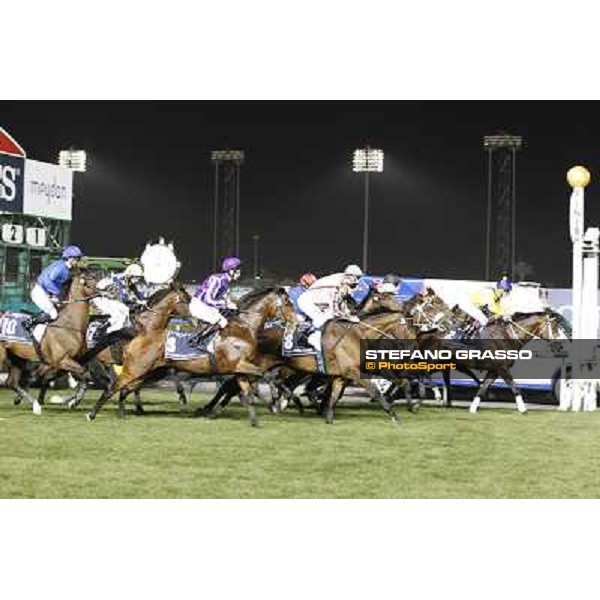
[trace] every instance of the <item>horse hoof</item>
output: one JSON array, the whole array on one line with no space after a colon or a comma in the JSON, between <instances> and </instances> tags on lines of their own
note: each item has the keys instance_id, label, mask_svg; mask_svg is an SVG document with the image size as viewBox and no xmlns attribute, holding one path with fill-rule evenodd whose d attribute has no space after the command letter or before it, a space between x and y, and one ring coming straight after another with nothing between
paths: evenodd
<instances>
[{"instance_id":1,"label":"horse hoof","mask_svg":"<svg viewBox=\"0 0 600 600\"><path fill-rule=\"evenodd\" d=\"M96 416L91 413L87 413L86 416L86 418L88 422L92 422L95 418L95 417Z\"/></svg>"},{"instance_id":2,"label":"horse hoof","mask_svg":"<svg viewBox=\"0 0 600 600\"><path fill-rule=\"evenodd\" d=\"M144 409L140 406L135 406L133 410L133 414L137 416L140 416L145 414L145 413ZM124 412L122 416L124 419Z\"/></svg>"},{"instance_id":3,"label":"horse hoof","mask_svg":"<svg viewBox=\"0 0 600 600\"><path fill-rule=\"evenodd\" d=\"M33 414L38 416L42 414L42 409L39 403L37 402L33 404L32 410Z\"/></svg>"},{"instance_id":4,"label":"horse hoof","mask_svg":"<svg viewBox=\"0 0 600 600\"><path fill-rule=\"evenodd\" d=\"M15 407L16 406L20 405L21 401L21 398L17 396L13 399L13 403Z\"/></svg>"}]
</instances>

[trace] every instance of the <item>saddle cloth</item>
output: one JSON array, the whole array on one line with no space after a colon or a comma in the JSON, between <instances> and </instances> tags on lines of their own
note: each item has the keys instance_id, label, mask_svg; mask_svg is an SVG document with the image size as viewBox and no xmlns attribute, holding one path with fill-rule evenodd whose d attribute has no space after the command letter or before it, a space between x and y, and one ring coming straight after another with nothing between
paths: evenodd
<instances>
[{"instance_id":1,"label":"saddle cloth","mask_svg":"<svg viewBox=\"0 0 600 600\"><path fill-rule=\"evenodd\" d=\"M213 352L214 348L214 341L219 332L214 330L207 336L203 337L198 345L191 345L190 340L197 335L197 331L192 321L188 319L184 319L176 318L169 321L165 346L165 358L172 360L190 360Z\"/></svg>"},{"instance_id":2,"label":"saddle cloth","mask_svg":"<svg viewBox=\"0 0 600 600\"><path fill-rule=\"evenodd\" d=\"M26 313L13 312L15 313L3 313L0 317L0 340L12 342L16 342L26 344L33 344L29 332L24 328L24 323L30 319L33 315ZM40 343L47 328L47 324L39 324L33 329L33 334L37 341Z\"/></svg>"},{"instance_id":3,"label":"saddle cloth","mask_svg":"<svg viewBox=\"0 0 600 600\"><path fill-rule=\"evenodd\" d=\"M285 331L282 346L282 356L287 357L315 355L317 351L308 343L307 338L312 329L312 324L309 322L303 322L292 332Z\"/></svg>"},{"instance_id":4,"label":"saddle cloth","mask_svg":"<svg viewBox=\"0 0 600 600\"><path fill-rule=\"evenodd\" d=\"M24 325L33 315L26 313L11 312L0 315L0 340L28 344L33 343L30 335ZM86 334L86 342L89 348L94 347L98 341L95 336L98 329L103 324L103 319L95 319L91 321ZM40 344L49 324L45 323L34 326L33 335Z\"/></svg>"}]
</instances>

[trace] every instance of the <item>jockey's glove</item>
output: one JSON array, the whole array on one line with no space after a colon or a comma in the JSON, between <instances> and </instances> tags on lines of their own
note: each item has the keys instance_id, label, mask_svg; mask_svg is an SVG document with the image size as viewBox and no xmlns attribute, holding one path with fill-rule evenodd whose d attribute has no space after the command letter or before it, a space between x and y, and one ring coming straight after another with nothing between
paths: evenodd
<instances>
[{"instance_id":1,"label":"jockey's glove","mask_svg":"<svg viewBox=\"0 0 600 600\"><path fill-rule=\"evenodd\" d=\"M346 318L351 322L355 323L359 323L360 321L360 320L357 316L353 315L351 315Z\"/></svg>"}]
</instances>

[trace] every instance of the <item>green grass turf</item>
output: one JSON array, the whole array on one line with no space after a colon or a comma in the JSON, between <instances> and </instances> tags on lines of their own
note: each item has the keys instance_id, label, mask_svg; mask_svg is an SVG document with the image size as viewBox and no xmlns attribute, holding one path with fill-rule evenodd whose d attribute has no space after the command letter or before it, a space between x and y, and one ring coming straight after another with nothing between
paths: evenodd
<instances>
[{"instance_id":1,"label":"green grass turf","mask_svg":"<svg viewBox=\"0 0 600 600\"><path fill-rule=\"evenodd\" d=\"M35 417L26 406L13 407L11 394L3 389L0 393L0 498L451 498L600 497L600 413L574 414L540 409L522 416L512 409L484 409L474 416L464 409L423 408L415 415L399 406L400 424L394 426L377 406L364 403L339 403L336 424L328 426L309 409L303 418L291 407L284 415L272 415L259 405L260 428L251 428L242 409L236 402L217 419L190 418L191 411L207 399L195 393L186 409L180 409L172 392L143 392L148 414L138 418L129 413L124 421L119 420L112 403L90 424L84 416L96 393L90 393L83 407L73 412L61 406L45 405L43 416Z\"/></svg>"}]
</instances>

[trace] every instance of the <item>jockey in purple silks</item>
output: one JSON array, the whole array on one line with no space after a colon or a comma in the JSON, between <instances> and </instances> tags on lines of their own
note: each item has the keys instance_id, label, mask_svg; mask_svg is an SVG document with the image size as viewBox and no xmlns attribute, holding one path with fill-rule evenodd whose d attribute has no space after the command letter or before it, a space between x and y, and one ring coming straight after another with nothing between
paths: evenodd
<instances>
[{"instance_id":1,"label":"jockey in purple silks","mask_svg":"<svg viewBox=\"0 0 600 600\"><path fill-rule=\"evenodd\" d=\"M228 324L227 319L220 313L220 309L236 310L237 306L229 299L229 289L231 282L239 279L241 272L241 260L236 257L229 257L223 260L221 272L212 274L203 281L197 288L189 306L190 313L195 318L213 325L217 325L222 329Z\"/></svg>"}]
</instances>

